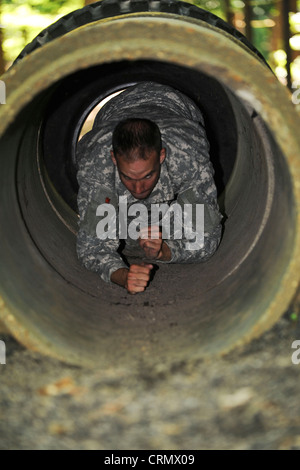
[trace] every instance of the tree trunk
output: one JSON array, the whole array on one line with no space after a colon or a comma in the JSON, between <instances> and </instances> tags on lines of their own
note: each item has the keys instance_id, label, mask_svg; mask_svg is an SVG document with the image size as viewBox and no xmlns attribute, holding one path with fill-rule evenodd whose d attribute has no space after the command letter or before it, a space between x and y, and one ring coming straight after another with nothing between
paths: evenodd
<instances>
[{"instance_id":1,"label":"tree trunk","mask_svg":"<svg viewBox=\"0 0 300 470\"><path fill-rule=\"evenodd\" d=\"M299 12L298 11L297 4L297 0L290 0L290 12L295 13ZM299 50L297 51L292 49L291 52L291 57L292 63L300 54Z\"/></svg>"},{"instance_id":2,"label":"tree trunk","mask_svg":"<svg viewBox=\"0 0 300 470\"><path fill-rule=\"evenodd\" d=\"M291 60L292 62L291 54L291 50L289 41L291 35L290 30L289 13L291 5L291 4L290 0L286 0L286 1L281 3L281 10L282 18L283 32L282 30L283 38L283 46L286 53L286 59L287 81L287 85L290 90L292 85L291 80Z\"/></svg>"},{"instance_id":3,"label":"tree trunk","mask_svg":"<svg viewBox=\"0 0 300 470\"><path fill-rule=\"evenodd\" d=\"M5 71L5 63L3 47L3 29L1 26L1 0L0 1L0 77Z\"/></svg>"},{"instance_id":4,"label":"tree trunk","mask_svg":"<svg viewBox=\"0 0 300 470\"><path fill-rule=\"evenodd\" d=\"M230 0L224 0L224 8L225 12L226 20L230 25L234 26L234 15L232 9L231 10Z\"/></svg>"},{"instance_id":5,"label":"tree trunk","mask_svg":"<svg viewBox=\"0 0 300 470\"><path fill-rule=\"evenodd\" d=\"M253 15L252 8L250 1L251 0L245 0L245 34L248 40L252 43L253 38L252 29L251 23Z\"/></svg>"}]
</instances>

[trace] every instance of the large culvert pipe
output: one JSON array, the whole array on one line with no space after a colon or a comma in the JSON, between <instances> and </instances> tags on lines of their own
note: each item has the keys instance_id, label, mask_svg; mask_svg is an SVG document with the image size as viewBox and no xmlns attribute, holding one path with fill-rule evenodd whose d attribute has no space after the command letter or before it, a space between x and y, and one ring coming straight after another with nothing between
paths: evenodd
<instances>
[{"instance_id":1,"label":"large culvert pipe","mask_svg":"<svg viewBox=\"0 0 300 470\"><path fill-rule=\"evenodd\" d=\"M177 2L131 2L139 7L146 3L148 10L169 7L171 11L126 12L129 2L113 2L106 0L101 5L118 7L109 18L92 22L54 39L20 59L2 78L6 83L7 104L1 105L0 132L1 183L0 228L1 232L0 261L1 318L15 337L27 346L76 364L121 364L135 359L153 363L194 359L226 352L259 335L274 324L288 307L299 282L299 254L300 164L299 118L294 110L288 93L257 54L223 29L189 14L185 4L176 10ZM197 265L162 265L146 292L135 296L128 295L124 289L103 283L96 275L85 270L77 261L75 247L77 224L75 146L84 118L95 104L113 92L145 79L169 84L190 96L201 108L205 116L222 208L225 218L223 238L219 250L208 262Z\"/></svg>"}]
</instances>

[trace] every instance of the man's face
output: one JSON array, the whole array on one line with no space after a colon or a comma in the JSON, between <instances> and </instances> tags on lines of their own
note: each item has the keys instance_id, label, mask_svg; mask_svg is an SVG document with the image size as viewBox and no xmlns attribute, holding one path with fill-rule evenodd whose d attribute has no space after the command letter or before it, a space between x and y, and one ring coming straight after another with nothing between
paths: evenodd
<instances>
[{"instance_id":1,"label":"man's face","mask_svg":"<svg viewBox=\"0 0 300 470\"><path fill-rule=\"evenodd\" d=\"M145 199L149 196L156 185L160 175L160 167L165 158L166 153L164 148L162 149L159 155L156 151L149 151L146 155L148 159L137 159L133 161L129 161L121 156L114 157L116 156L111 152L112 159L115 165L117 166L121 181L124 185L136 199ZM134 150L132 154L134 157Z\"/></svg>"}]
</instances>

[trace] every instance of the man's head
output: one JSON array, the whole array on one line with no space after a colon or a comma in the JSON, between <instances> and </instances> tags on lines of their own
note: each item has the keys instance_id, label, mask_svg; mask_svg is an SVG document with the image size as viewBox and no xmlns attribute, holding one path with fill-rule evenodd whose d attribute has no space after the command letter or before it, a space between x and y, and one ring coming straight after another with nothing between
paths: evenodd
<instances>
[{"instance_id":1,"label":"man's head","mask_svg":"<svg viewBox=\"0 0 300 470\"><path fill-rule=\"evenodd\" d=\"M166 152L162 147L161 136L158 126L153 122L146 119L132 118L120 122L116 127L114 131L112 144L113 148L111 152L113 163L117 166L121 181L136 199L144 199L149 196L157 183L160 175L160 167L165 158Z\"/></svg>"}]
</instances>

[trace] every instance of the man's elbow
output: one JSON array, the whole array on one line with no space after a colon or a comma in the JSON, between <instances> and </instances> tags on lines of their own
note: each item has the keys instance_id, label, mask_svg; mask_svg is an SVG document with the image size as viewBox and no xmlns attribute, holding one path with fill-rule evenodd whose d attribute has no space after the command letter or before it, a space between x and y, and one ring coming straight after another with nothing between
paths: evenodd
<instances>
[{"instance_id":1,"label":"man's elbow","mask_svg":"<svg viewBox=\"0 0 300 470\"><path fill-rule=\"evenodd\" d=\"M221 241L222 235L222 226L220 223L214 230L212 233L205 234L204 251L205 249L206 255L205 260L211 258L217 251L219 247Z\"/></svg>"},{"instance_id":2,"label":"man's elbow","mask_svg":"<svg viewBox=\"0 0 300 470\"><path fill-rule=\"evenodd\" d=\"M212 232L205 232L202 236L197 238L191 243L186 244L185 250L186 249L195 253L192 257L195 262L204 262L211 258L217 251L221 241L222 233L222 226L218 225Z\"/></svg>"}]
</instances>

